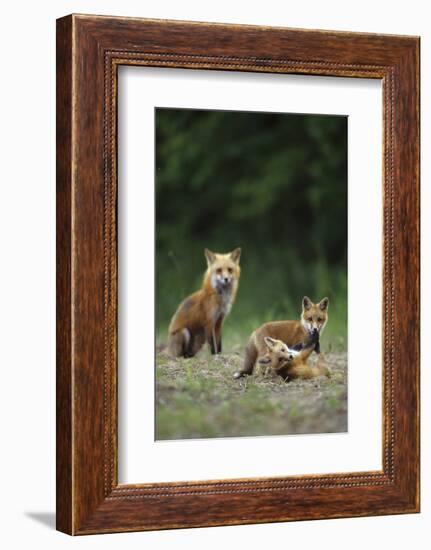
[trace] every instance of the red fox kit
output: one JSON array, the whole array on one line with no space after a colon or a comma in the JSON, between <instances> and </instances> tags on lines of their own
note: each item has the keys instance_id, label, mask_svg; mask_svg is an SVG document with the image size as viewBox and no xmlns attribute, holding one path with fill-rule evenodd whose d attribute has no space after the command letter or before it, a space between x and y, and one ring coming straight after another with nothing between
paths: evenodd
<instances>
[{"instance_id":1,"label":"red fox kit","mask_svg":"<svg viewBox=\"0 0 431 550\"><path fill-rule=\"evenodd\" d=\"M267 347L267 352L264 356L257 358L257 366L265 376L270 373L275 373L281 376L286 380L298 379L310 379L321 375L330 376L330 371L322 362L320 356L317 365L313 366L308 366L305 362L309 355L309 348L315 346L315 339L311 338L304 346L302 350L298 351L290 348L282 341L265 336L264 340Z\"/></svg>"},{"instance_id":2,"label":"red fox kit","mask_svg":"<svg viewBox=\"0 0 431 550\"><path fill-rule=\"evenodd\" d=\"M267 336L263 338L267 348L266 354L257 358L256 367L256 372L260 373L266 376L270 373L278 373L293 361L294 357L297 357L301 352L288 347L285 343L279 340Z\"/></svg>"},{"instance_id":3,"label":"red fox kit","mask_svg":"<svg viewBox=\"0 0 431 550\"><path fill-rule=\"evenodd\" d=\"M242 369L234 374L235 379L252 373L256 362L257 358L265 355L267 350L267 345L265 342L265 337L270 337L281 341L294 350L303 350L302 358L304 362L314 350L320 354L320 346L319 339L328 319L328 314L329 298L324 298L319 302L315 304L305 295L302 302L302 313L299 321L290 320L270 322L263 325L253 332L246 347L244 363ZM310 346L306 343L311 339L314 340L314 344Z\"/></svg>"},{"instance_id":4,"label":"red fox kit","mask_svg":"<svg viewBox=\"0 0 431 550\"><path fill-rule=\"evenodd\" d=\"M202 288L188 297L181 303L173 317L169 326L168 347L171 355L176 356L192 357L201 349L205 342L209 343L212 354L220 353L222 349L221 331L224 319L229 313L236 296L240 274L239 262L242 249L238 248L231 252L226 254L215 253L205 248L205 254L207 262L207 269L204 275Z\"/></svg>"}]
</instances>

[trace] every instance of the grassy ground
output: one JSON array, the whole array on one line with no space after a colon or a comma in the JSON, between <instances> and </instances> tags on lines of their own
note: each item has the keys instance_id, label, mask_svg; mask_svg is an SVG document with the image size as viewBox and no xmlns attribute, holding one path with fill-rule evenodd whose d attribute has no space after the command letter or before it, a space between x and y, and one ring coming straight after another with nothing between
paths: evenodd
<instances>
[{"instance_id":1,"label":"grassy ground","mask_svg":"<svg viewBox=\"0 0 431 550\"><path fill-rule=\"evenodd\" d=\"M331 351L324 356L332 374L330 378L322 377L308 381L294 381L286 383L280 378L266 378L255 375L234 381L232 375L242 365L242 348L234 346L232 351L212 357L207 350L202 350L196 357L188 359L173 359L167 355L162 346L158 346L156 366L156 439L171 439L293 434L347 432L347 353L340 351Z\"/></svg>"}]
</instances>

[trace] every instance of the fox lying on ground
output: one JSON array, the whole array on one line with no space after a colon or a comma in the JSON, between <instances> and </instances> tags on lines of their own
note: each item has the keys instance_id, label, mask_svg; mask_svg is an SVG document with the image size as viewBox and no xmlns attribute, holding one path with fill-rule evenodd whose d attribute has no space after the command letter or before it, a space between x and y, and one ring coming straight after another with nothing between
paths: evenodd
<instances>
[{"instance_id":1,"label":"fox lying on ground","mask_svg":"<svg viewBox=\"0 0 431 550\"><path fill-rule=\"evenodd\" d=\"M224 318L228 315L236 297L240 273L239 261L242 249L238 248L231 252L226 254L215 253L205 248L205 254L207 261L207 269L204 275L202 288L185 299L179 306L170 323L168 338L168 349L170 354L174 356L192 357L201 349L206 341L209 345L212 353L216 354L222 352L222 340L221 335Z\"/></svg>"},{"instance_id":2,"label":"fox lying on ground","mask_svg":"<svg viewBox=\"0 0 431 550\"><path fill-rule=\"evenodd\" d=\"M252 374L254 368L258 357L264 356L267 351L267 345L264 337L268 337L279 340L285 344L290 348L297 351L302 351L301 359L304 363L314 350L316 353L320 353L320 336L325 326L328 319L328 314L329 298L324 298L319 302L315 304L305 295L302 302L302 313L299 321L290 320L282 321L278 321L266 323L253 332L246 347L244 363L242 369L234 374L234 378L238 378L242 376ZM310 338L315 340L314 345L306 345Z\"/></svg>"},{"instance_id":3,"label":"fox lying on ground","mask_svg":"<svg viewBox=\"0 0 431 550\"><path fill-rule=\"evenodd\" d=\"M256 368L260 370L265 376L271 373L279 375L285 380L300 379L309 379L324 375L330 377L330 371L322 361L320 355L317 365L313 366L308 366L305 362L309 355L309 348L313 349L319 336L312 336L303 346L301 350L290 349L283 341L267 337L263 338L267 347L267 353L257 359Z\"/></svg>"}]
</instances>

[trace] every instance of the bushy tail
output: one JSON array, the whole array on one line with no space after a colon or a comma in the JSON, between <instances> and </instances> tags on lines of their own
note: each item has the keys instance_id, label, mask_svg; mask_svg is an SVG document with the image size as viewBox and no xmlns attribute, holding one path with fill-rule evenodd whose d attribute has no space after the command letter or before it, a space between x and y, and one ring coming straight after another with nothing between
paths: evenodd
<instances>
[{"instance_id":1,"label":"bushy tail","mask_svg":"<svg viewBox=\"0 0 431 550\"><path fill-rule=\"evenodd\" d=\"M328 367L324 358L322 354L319 354L319 355L316 366L317 372L318 370L318 375L323 375L328 377L329 379L331 376L331 371Z\"/></svg>"},{"instance_id":2,"label":"bushy tail","mask_svg":"<svg viewBox=\"0 0 431 550\"><path fill-rule=\"evenodd\" d=\"M256 347L252 338L251 338L248 343L245 350L245 356L243 366L240 370L234 373L234 377L235 379L239 378L243 376L252 374L257 358L257 351Z\"/></svg>"}]
</instances>

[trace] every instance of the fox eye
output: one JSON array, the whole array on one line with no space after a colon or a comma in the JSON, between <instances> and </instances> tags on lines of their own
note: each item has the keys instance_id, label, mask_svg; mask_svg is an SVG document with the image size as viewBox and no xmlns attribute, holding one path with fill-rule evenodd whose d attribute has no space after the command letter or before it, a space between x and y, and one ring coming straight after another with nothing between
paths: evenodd
<instances>
[{"instance_id":1,"label":"fox eye","mask_svg":"<svg viewBox=\"0 0 431 550\"><path fill-rule=\"evenodd\" d=\"M323 319L320 317L318 318L318 322L322 322Z\"/></svg>"},{"instance_id":2,"label":"fox eye","mask_svg":"<svg viewBox=\"0 0 431 550\"><path fill-rule=\"evenodd\" d=\"M227 271L228 271L229 274L232 274L233 273L233 269L229 267Z\"/></svg>"},{"instance_id":3,"label":"fox eye","mask_svg":"<svg viewBox=\"0 0 431 550\"><path fill-rule=\"evenodd\" d=\"M221 268L217 268L216 271L217 274L221 274L222 273L222 269Z\"/></svg>"},{"instance_id":4,"label":"fox eye","mask_svg":"<svg viewBox=\"0 0 431 550\"><path fill-rule=\"evenodd\" d=\"M312 317L308 317L307 321L312 322Z\"/></svg>"}]
</instances>

